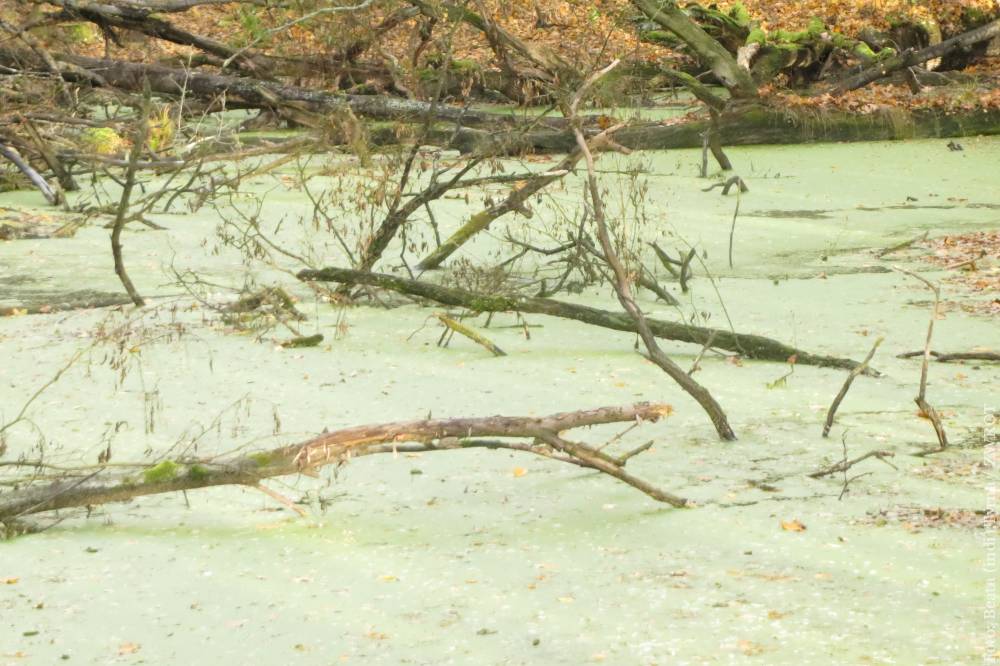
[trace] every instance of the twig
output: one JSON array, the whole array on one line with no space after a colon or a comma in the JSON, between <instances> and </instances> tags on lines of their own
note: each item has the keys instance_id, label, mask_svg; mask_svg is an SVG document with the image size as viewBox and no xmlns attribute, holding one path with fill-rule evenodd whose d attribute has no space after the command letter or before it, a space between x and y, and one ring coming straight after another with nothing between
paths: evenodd
<instances>
[{"instance_id":1,"label":"twig","mask_svg":"<svg viewBox=\"0 0 1000 666\"><path fill-rule=\"evenodd\" d=\"M856 458L849 460L843 460L834 465L812 472L808 476L812 478L820 478L840 472L845 472L858 463L869 458L875 457L896 469L894 466L884 459L894 457L895 453L885 450L872 450Z\"/></svg>"},{"instance_id":2,"label":"twig","mask_svg":"<svg viewBox=\"0 0 1000 666\"><path fill-rule=\"evenodd\" d=\"M308 512L296 504L289 498L259 483L252 486L252 487L271 497L284 506L298 514L301 517L308 517Z\"/></svg>"},{"instance_id":3,"label":"twig","mask_svg":"<svg viewBox=\"0 0 1000 666\"><path fill-rule=\"evenodd\" d=\"M927 230L919 236L884 249L879 251L874 255L878 258L881 258L889 254L908 247L916 243L926 240L929 232Z\"/></svg>"},{"instance_id":4,"label":"twig","mask_svg":"<svg viewBox=\"0 0 1000 666\"><path fill-rule=\"evenodd\" d=\"M855 378L865 370L879 347L884 340L884 337L879 337L876 341L867 355L860 364L850 371L839 392L833 401L828 411L825 424L823 429L822 436L827 437L832 427L836 412L849 389Z\"/></svg>"},{"instance_id":5,"label":"twig","mask_svg":"<svg viewBox=\"0 0 1000 666\"><path fill-rule=\"evenodd\" d=\"M729 267L731 270L733 267L733 244L736 222L739 211L742 189L737 191L737 198L731 225L729 237L728 257Z\"/></svg>"}]
</instances>

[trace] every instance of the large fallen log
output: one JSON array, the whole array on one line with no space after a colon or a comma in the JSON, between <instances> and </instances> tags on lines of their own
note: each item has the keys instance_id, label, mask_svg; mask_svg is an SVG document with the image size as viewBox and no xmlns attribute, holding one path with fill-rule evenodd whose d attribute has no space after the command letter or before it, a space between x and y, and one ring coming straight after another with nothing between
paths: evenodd
<instances>
[{"instance_id":1,"label":"large fallen log","mask_svg":"<svg viewBox=\"0 0 1000 666\"><path fill-rule=\"evenodd\" d=\"M275 496L259 484L265 479L296 474L314 475L317 468L347 463L351 458L382 453L421 452L479 448L502 449L530 453L592 469L611 476L660 501L682 508L688 502L625 471L627 460L649 449L649 443L618 455L611 455L606 448L567 440L562 435L567 430L609 423L655 422L671 413L670 405L639 403L633 405L558 413L541 417L514 417L500 416L412 421L354 427L326 433L302 443L220 459L172 459L131 467L98 465L91 468L77 468L71 473L60 473L56 478L45 480L46 464L25 462L16 464L32 471L19 488L0 492L0 523L10 523L31 515L53 510L126 501L143 496L225 485L238 485L259 488Z\"/></svg>"},{"instance_id":2,"label":"large fallen log","mask_svg":"<svg viewBox=\"0 0 1000 666\"><path fill-rule=\"evenodd\" d=\"M1000 109L979 108L961 112L930 109L887 108L868 114L833 110L809 109L799 110L754 104L732 108L719 116L718 134L721 143L727 146L800 144L807 143L878 141L1000 134ZM451 141L451 146L465 153L480 151L513 154L526 152L547 153L568 153L576 146L572 131L561 129L539 129L532 131L485 130L468 127L456 132L439 131L436 143ZM704 134L712 129L711 118L698 117L687 121L663 123L655 122L633 122L615 132L615 143L633 150L702 148ZM372 135L376 142L381 140L378 132Z\"/></svg>"},{"instance_id":3,"label":"large fallen log","mask_svg":"<svg viewBox=\"0 0 1000 666\"><path fill-rule=\"evenodd\" d=\"M151 92L217 102L224 99L227 108L280 108L284 106L317 113L329 113L349 109L357 115L382 120L418 120L429 116L438 120L465 125L499 127L513 125L518 119L513 113L503 114L379 95L342 94L244 77L219 75L149 64L53 53L63 78L72 81L83 80L134 93L142 93L147 82ZM46 72L50 71L40 57L28 50L0 47L0 65L17 71Z\"/></svg>"},{"instance_id":4,"label":"large fallen log","mask_svg":"<svg viewBox=\"0 0 1000 666\"><path fill-rule=\"evenodd\" d=\"M383 274L332 267L302 270L296 275L300 280L336 282L343 284L373 286L483 313L516 311L560 317L619 331L636 332L637 328L634 320L624 312L614 312L551 299L516 295L486 294ZM764 336L737 333L727 330L695 326L651 318L647 318L650 329L656 337L732 351L751 359L786 362L794 355L796 364L853 370L859 363L853 360L809 353ZM868 368L864 374L878 376L878 372Z\"/></svg>"}]
</instances>

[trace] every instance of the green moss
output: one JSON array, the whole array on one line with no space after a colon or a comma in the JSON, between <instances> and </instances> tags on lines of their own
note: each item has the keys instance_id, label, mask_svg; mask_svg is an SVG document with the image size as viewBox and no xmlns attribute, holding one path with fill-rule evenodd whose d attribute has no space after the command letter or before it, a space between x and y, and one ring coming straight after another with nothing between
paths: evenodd
<instances>
[{"instance_id":1,"label":"green moss","mask_svg":"<svg viewBox=\"0 0 1000 666\"><path fill-rule=\"evenodd\" d=\"M248 458L256 463L258 467L266 467L271 463L272 459L269 453L265 452L255 452L257 453L252 453L247 456Z\"/></svg>"},{"instance_id":2,"label":"green moss","mask_svg":"<svg viewBox=\"0 0 1000 666\"><path fill-rule=\"evenodd\" d=\"M426 67L424 68L418 68L415 72L419 80L426 82L428 82L436 80L438 74L437 70L433 68Z\"/></svg>"},{"instance_id":3,"label":"green moss","mask_svg":"<svg viewBox=\"0 0 1000 666\"><path fill-rule=\"evenodd\" d=\"M494 297L481 297L472 299L469 304L469 308L478 312L499 312L513 310L517 309L514 299L500 296Z\"/></svg>"},{"instance_id":4,"label":"green moss","mask_svg":"<svg viewBox=\"0 0 1000 666\"><path fill-rule=\"evenodd\" d=\"M164 460L153 467L144 471L143 476L145 483L150 484L155 483L159 483L173 480L178 475L179 466L174 462L170 460Z\"/></svg>"},{"instance_id":5,"label":"green moss","mask_svg":"<svg viewBox=\"0 0 1000 666\"><path fill-rule=\"evenodd\" d=\"M746 45L755 44L765 45L767 41L767 36L765 31L758 27L750 31L745 42Z\"/></svg>"},{"instance_id":6,"label":"green moss","mask_svg":"<svg viewBox=\"0 0 1000 666\"><path fill-rule=\"evenodd\" d=\"M874 60L878 58L878 55L865 43L859 40L853 47L852 52L856 55L865 60Z\"/></svg>"},{"instance_id":7,"label":"green moss","mask_svg":"<svg viewBox=\"0 0 1000 666\"><path fill-rule=\"evenodd\" d=\"M810 35L807 31L795 31L777 30L772 33L773 42L784 43L796 43L805 39Z\"/></svg>"},{"instance_id":8,"label":"green moss","mask_svg":"<svg viewBox=\"0 0 1000 666\"><path fill-rule=\"evenodd\" d=\"M670 45L675 45L679 43L679 41L671 32L660 30L651 30L649 31L645 31L640 34L640 39L646 42Z\"/></svg>"},{"instance_id":9,"label":"green moss","mask_svg":"<svg viewBox=\"0 0 1000 666\"><path fill-rule=\"evenodd\" d=\"M748 11L742 3L736 3L730 9L729 14L734 20L738 24L741 26L748 26L750 23L750 16Z\"/></svg>"},{"instance_id":10,"label":"green moss","mask_svg":"<svg viewBox=\"0 0 1000 666\"><path fill-rule=\"evenodd\" d=\"M471 74L480 70L479 66L475 61L466 59L453 59L450 64L450 68L454 73L463 74Z\"/></svg>"},{"instance_id":11,"label":"green moss","mask_svg":"<svg viewBox=\"0 0 1000 666\"><path fill-rule=\"evenodd\" d=\"M73 23L62 26L63 32L67 41L72 44L86 44L97 40L99 36L98 28L90 23Z\"/></svg>"},{"instance_id":12,"label":"green moss","mask_svg":"<svg viewBox=\"0 0 1000 666\"><path fill-rule=\"evenodd\" d=\"M187 477L193 480L203 480L209 477L211 473L206 467L198 464L193 464L188 468Z\"/></svg>"}]
</instances>

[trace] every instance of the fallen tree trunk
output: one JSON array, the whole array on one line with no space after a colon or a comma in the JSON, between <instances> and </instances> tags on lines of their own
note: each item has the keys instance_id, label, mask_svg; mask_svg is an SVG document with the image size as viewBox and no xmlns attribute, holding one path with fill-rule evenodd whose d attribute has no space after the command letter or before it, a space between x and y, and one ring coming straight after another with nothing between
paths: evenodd
<instances>
[{"instance_id":1,"label":"fallen tree trunk","mask_svg":"<svg viewBox=\"0 0 1000 666\"><path fill-rule=\"evenodd\" d=\"M551 299L513 295L486 294L383 274L331 267L321 269L300 271L297 276L300 280L337 282L343 284L373 286L427 299L446 305L461 307L477 312L500 312L513 311L540 314L570 319L618 331L637 332L635 320L623 312L613 312ZM797 356L797 364L853 370L859 363L849 359L813 354L766 337L647 318L650 329L656 337L718 348L738 353L751 359L785 362L792 356ZM864 374L878 376L878 372L868 368Z\"/></svg>"},{"instance_id":2,"label":"fallen tree trunk","mask_svg":"<svg viewBox=\"0 0 1000 666\"><path fill-rule=\"evenodd\" d=\"M296 474L314 475L316 469L329 465L340 465L355 457L382 453L421 452L477 448L504 449L526 452L593 469L623 481L658 501L684 508L688 502L624 471L627 460L650 448L647 444L615 457L602 448L563 439L562 432L572 429L610 423L655 422L671 413L670 405L639 403L629 406L565 412L542 417L490 417L426 420L354 427L327 433L306 442L220 460L204 459L163 460L154 464L138 465L126 473L101 465L43 483L36 481L0 494L0 523L8 523L30 515L54 510L126 501L143 496L225 485L238 485L259 488L263 479ZM39 463L32 480L46 467ZM18 465L30 468L34 465L26 462Z\"/></svg>"},{"instance_id":3,"label":"fallen tree trunk","mask_svg":"<svg viewBox=\"0 0 1000 666\"><path fill-rule=\"evenodd\" d=\"M719 116L718 137L725 146L877 141L1000 134L1000 109L978 108L963 113L942 110L889 108L868 114L832 110L794 109L753 105L733 108ZM441 130L435 143L451 142L451 146L465 153L480 151L511 154L527 152L544 153L568 153L576 147L572 131L547 129L525 132L463 128L458 133ZM675 124L634 123L615 131L615 143L629 149L638 150L702 148L703 134L712 130L712 120L706 117ZM379 142L378 132L372 138Z\"/></svg>"},{"instance_id":4,"label":"fallen tree trunk","mask_svg":"<svg viewBox=\"0 0 1000 666\"><path fill-rule=\"evenodd\" d=\"M923 63L936 58L940 58L958 49L968 49L977 44L988 41L1000 35L1000 18L985 25L952 38L917 51L908 51L891 58L885 59L858 73L843 79L833 86L830 92L837 95L865 86L896 71Z\"/></svg>"},{"instance_id":5,"label":"fallen tree trunk","mask_svg":"<svg viewBox=\"0 0 1000 666\"><path fill-rule=\"evenodd\" d=\"M59 72L67 80L87 79L88 83L98 79L104 85L129 92L142 93L147 80L151 92L207 100L215 103L224 98L227 108L279 108L283 106L319 113L327 113L349 109L357 115L384 120L415 120L426 116L453 123L496 127L512 125L518 119L513 115L469 110L464 108L385 96L344 94L312 89L249 78L210 74L149 64L94 58L70 54L52 54L56 61L68 65ZM48 72L44 62L35 54L27 50L0 48L0 65L19 71Z\"/></svg>"}]
</instances>

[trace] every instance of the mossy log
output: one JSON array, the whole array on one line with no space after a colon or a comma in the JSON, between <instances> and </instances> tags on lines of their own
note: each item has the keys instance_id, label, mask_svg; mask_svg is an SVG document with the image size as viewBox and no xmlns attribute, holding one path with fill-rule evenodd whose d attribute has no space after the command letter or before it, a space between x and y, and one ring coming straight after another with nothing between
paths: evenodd
<instances>
[{"instance_id":1,"label":"mossy log","mask_svg":"<svg viewBox=\"0 0 1000 666\"><path fill-rule=\"evenodd\" d=\"M344 284L373 286L427 299L439 303L485 313L512 311L547 315L574 320L593 325L620 331L637 332L636 323L629 315L546 298L511 295L486 294L378 273L373 273L333 267L317 270L304 270L298 273L299 279L306 281L326 281ZM709 328L647 318L650 329L656 337L732 351L750 359L784 362L795 355L797 364L852 370L860 364L853 360L809 353L764 336L737 333L727 330ZM879 375L876 371L868 369L864 374Z\"/></svg>"},{"instance_id":2,"label":"mossy log","mask_svg":"<svg viewBox=\"0 0 1000 666\"><path fill-rule=\"evenodd\" d=\"M794 110L756 105L734 107L719 116L719 131L722 144L727 146L899 140L1000 134L1000 109L984 109L956 112L931 109L915 109L889 108L869 114L807 109ZM527 152L548 153L567 153L576 146L572 132L559 130L540 130L529 133L464 129L459 132L441 133L441 140L452 139L452 146L466 153L478 150L490 150L512 154ZM615 132L613 138L616 143L633 150L701 148L703 133L711 129L711 120L707 117L676 124L633 123Z\"/></svg>"},{"instance_id":3,"label":"mossy log","mask_svg":"<svg viewBox=\"0 0 1000 666\"><path fill-rule=\"evenodd\" d=\"M517 417L499 416L411 421L354 427L326 433L301 443L219 460L198 459L164 460L121 472L122 466L85 468L46 482L28 461L21 465L32 472L20 487L0 492L0 524L12 523L31 515L54 510L127 501L138 497L225 485L259 487L263 479L298 474L314 475L317 468L343 464L352 458L380 453L417 452L480 448L513 450L530 453L600 471L632 486L656 500L682 508L688 502L624 471L628 460L649 448L645 446L615 456L606 449L564 439L563 433L571 429L613 423L655 422L671 413L670 405L638 403L627 405L552 414L544 417Z\"/></svg>"}]
</instances>

